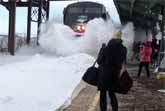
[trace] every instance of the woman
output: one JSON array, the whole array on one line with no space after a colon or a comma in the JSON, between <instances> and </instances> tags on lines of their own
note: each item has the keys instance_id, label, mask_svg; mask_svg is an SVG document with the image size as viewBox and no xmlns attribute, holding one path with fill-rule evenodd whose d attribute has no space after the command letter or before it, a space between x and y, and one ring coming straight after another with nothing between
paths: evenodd
<instances>
[{"instance_id":1,"label":"woman","mask_svg":"<svg viewBox=\"0 0 165 111\"><path fill-rule=\"evenodd\" d=\"M147 77L150 77L149 66L150 60L151 62L151 57L152 51L151 42L150 41L146 41L143 47L140 48L140 62L138 74L138 77L140 77L141 71L144 65L146 70L147 74Z\"/></svg>"},{"instance_id":2,"label":"woman","mask_svg":"<svg viewBox=\"0 0 165 111\"><path fill-rule=\"evenodd\" d=\"M112 111L118 111L118 102L115 93L115 87L119 78L121 67L122 69L122 65L126 59L127 51L126 47L123 46L121 38L121 31L117 31L119 32L115 32L112 38L109 42L105 49L104 50L100 52L98 57L97 62L99 64L99 68L100 72L99 73L98 84L98 88L100 91L100 107L101 111L107 111L107 101L106 92L108 92L110 97L112 109Z\"/></svg>"}]
</instances>

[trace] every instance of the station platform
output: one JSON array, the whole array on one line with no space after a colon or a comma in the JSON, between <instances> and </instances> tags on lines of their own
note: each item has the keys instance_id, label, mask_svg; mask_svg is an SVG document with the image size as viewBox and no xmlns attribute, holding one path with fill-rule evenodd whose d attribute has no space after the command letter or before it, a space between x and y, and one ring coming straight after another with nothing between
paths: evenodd
<instances>
[{"instance_id":1,"label":"station platform","mask_svg":"<svg viewBox=\"0 0 165 111\"><path fill-rule=\"evenodd\" d=\"M136 78L138 67L137 65L133 65L133 67L129 67L128 70L134 81L133 86L128 94L126 95L117 94L117 96L119 104L119 111L165 111L165 93L162 93L158 91L160 88L160 84L158 80L157 81L156 76L153 72L151 75L151 78L147 78L146 74L144 69L142 74L140 78ZM97 91L97 88L89 85L87 85L72 102L72 104L63 111L100 111L99 106L99 91ZM108 111L111 111L111 107L109 104L108 109ZM110 104L109 101L108 99L108 103ZM151 71L152 73L152 68Z\"/></svg>"}]
</instances>

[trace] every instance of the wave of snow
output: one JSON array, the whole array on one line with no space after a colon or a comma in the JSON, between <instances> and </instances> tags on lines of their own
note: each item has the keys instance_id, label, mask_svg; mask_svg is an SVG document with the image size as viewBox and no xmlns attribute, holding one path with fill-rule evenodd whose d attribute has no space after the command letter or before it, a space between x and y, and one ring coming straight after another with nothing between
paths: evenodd
<instances>
[{"instance_id":1,"label":"wave of snow","mask_svg":"<svg viewBox=\"0 0 165 111\"><path fill-rule=\"evenodd\" d=\"M42 48L46 51L54 53L57 55L65 56L72 55L78 53L86 53L90 54L95 55L97 54L99 49L100 49L102 43L107 43L111 38L114 31L115 29L116 31L116 26L113 24L111 20L110 20L106 22L102 19L96 19L89 21L86 27L86 31L83 37L76 38L71 28L62 24L57 23L53 21L48 22L47 24L43 25L43 28L41 28L40 40L39 41L41 45ZM123 34L122 38L124 42L124 45L128 47L126 48L132 48L132 44L134 39L134 30L133 25L132 23L128 23L122 30Z\"/></svg>"}]
</instances>

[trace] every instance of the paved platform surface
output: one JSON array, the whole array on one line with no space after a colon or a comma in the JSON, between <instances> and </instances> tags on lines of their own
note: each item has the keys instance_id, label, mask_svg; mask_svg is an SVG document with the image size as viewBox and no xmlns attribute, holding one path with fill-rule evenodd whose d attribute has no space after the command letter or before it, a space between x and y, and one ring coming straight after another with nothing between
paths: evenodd
<instances>
[{"instance_id":1,"label":"paved platform surface","mask_svg":"<svg viewBox=\"0 0 165 111\"><path fill-rule=\"evenodd\" d=\"M87 87L83 89L77 97L73 100L71 105L63 111L88 111L90 107L93 107L95 109L96 106L92 106L92 102L95 101L94 99L96 95L97 91L97 89L95 87L87 85ZM96 105L98 101L96 99Z\"/></svg>"},{"instance_id":2,"label":"paved platform surface","mask_svg":"<svg viewBox=\"0 0 165 111\"><path fill-rule=\"evenodd\" d=\"M160 89L160 83L159 81L155 79L155 75L153 73L151 78L147 78L145 72L141 74L141 77L137 79L136 76L138 67L132 67L128 69L134 81L133 87L132 88L128 95L123 95L117 94L117 96L119 103L119 111L165 111L165 93L161 93L156 90ZM70 106L63 111L99 111L99 104L98 106L99 100L99 94L96 88L94 87L88 86L83 90L82 90L78 97L75 98ZM111 107L109 104L108 109L108 111L111 111Z\"/></svg>"}]
</instances>

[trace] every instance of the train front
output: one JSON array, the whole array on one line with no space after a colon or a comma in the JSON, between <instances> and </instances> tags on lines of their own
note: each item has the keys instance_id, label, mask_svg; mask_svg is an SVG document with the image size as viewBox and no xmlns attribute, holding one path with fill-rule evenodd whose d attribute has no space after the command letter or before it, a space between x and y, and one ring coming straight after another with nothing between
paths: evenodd
<instances>
[{"instance_id":1,"label":"train front","mask_svg":"<svg viewBox=\"0 0 165 111\"><path fill-rule=\"evenodd\" d=\"M78 2L70 4L64 9L63 13L64 15L64 24L70 26L73 30L76 36L82 36L84 33L86 29L86 26L87 22L95 18L103 18L105 21L108 17L108 13L106 11L106 7L105 9L104 5L94 2Z\"/></svg>"}]
</instances>

